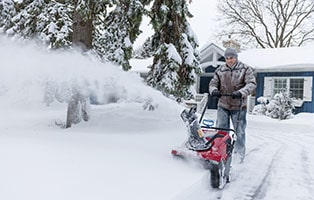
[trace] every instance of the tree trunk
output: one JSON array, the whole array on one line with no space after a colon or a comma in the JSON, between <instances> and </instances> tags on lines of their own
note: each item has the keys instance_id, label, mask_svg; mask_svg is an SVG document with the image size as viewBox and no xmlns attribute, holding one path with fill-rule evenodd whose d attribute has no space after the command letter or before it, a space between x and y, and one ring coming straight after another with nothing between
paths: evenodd
<instances>
[{"instance_id":1,"label":"tree trunk","mask_svg":"<svg viewBox=\"0 0 314 200\"><path fill-rule=\"evenodd\" d=\"M78 9L74 9L73 20L73 45L81 47L85 51L92 49L92 38L93 28L92 19L91 15L87 16L83 16L82 13L77 10ZM77 1L79 0L74 0L74 4L75 8L77 8Z\"/></svg>"},{"instance_id":2,"label":"tree trunk","mask_svg":"<svg viewBox=\"0 0 314 200\"><path fill-rule=\"evenodd\" d=\"M75 6L73 17L73 46L80 47L83 51L87 51L92 49L92 34L93 30L92 17L90 16L83 16L81 12L75 8L77 7L78 0L74 0L74 8ZM79 90L77 90L73 85L72 91L72 95L68 104L67 113L66 128L70 128L72 124L76 124L80 122L82 118L86 121L90 120L89 119L89 104L90 106L89 98L82 95ZM92 13L91 11L88 13Z\"/></svg>"},{"instance_id":3,"label":"tree trunk","mask_svg":"<svg viewBox=\"0 0 314 200\"><path fill-rule=\"evenodd\" d=\"M72 94L70 101L68 102L67 115L66 128L70 128L72 124L76 124L80 122L81 120L81 108L80 104L79 97L78 93L74 93L76 94Z\"/></svg>"},{"instance_id":4,"label":"tree trunk","mask_svg":"<svg viewBox=\"0 0 314 200\"><path fill-rule=\"evenodd\" d=\"M82 96L79 92L80 91L74 91L69 102L68 103L67 115L66 128L70 128L72 124L78 124L83 119L84 121L88 121L90 117L89 115L90 109L90 105L89 98L87 97Z\"/></svg>"}]
</instances>

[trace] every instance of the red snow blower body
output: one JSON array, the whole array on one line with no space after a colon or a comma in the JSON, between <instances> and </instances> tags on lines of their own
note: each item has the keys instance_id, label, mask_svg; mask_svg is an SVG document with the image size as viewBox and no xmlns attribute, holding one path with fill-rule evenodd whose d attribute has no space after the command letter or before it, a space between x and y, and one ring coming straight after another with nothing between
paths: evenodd
<instances>
[{"instance_id":1,"label":"red snow blower body","mask_svg":"<svg viewBox=\"0 0 314 200\"><path fill-rule=\"evenodd\" d=\"M196 108L192 107L191 109L185 109L181 114L181 118L186 124L188 131L188 139L180 146L176 148L172 149L171 154L183 158L189 158L196 159L202 161L206 169L209 169L211 173L211 184L213 188L223 188L225 184L229 182L229 173L230 167L224 167L226 166L230 166L233 148L235 140L235 133L233 129L226 129L217 127L213 127L215 121L209 120L205 120L201 121L204 114L204 111L199 121L196 112ZM201 127L200 123L204 124Z\"/></svg>"},{"instance_id":2,"label":"red snow blower body","mask_svg":"<svg viewBox=\"0 0 314 200\"><path fill-rule=\"evenodd\" d=\"M216 132L214 136L210 137L206 137L206 140L211 141L210 144L211 145L208 149L202 150L196 150L197 153L202 159L212 161L214 162L215 160L218 164L221 160L227 160L228 156L228 145L231 144L231 139L228 133L227 132L218 130L219 131L214 131ZM207 132L207 130L204 131Z\"/></svg>"},{"instance_id":3,"label":"red snow blower body","mask_svg":"<svg viewBox=\"0 0 314 200\"><path fill-rule=\"evenodd\" d=\"M181 146L176 149L173 149L171 152L173 155L185 157L197 156L199 159L203 159L205 161L209 161L213 163L218 163L222 161L223 160L227 160L229 155L231 154L232 148L232 139L228 132L220 130L216 130L215 131L216 127L210 127L206 128L202 127L201 130L203 132L205 139L204 144L199 146L193 146L187 141ZM192 151L188 153L183 150L189 150Z\"/></svg>"}]
</instances>

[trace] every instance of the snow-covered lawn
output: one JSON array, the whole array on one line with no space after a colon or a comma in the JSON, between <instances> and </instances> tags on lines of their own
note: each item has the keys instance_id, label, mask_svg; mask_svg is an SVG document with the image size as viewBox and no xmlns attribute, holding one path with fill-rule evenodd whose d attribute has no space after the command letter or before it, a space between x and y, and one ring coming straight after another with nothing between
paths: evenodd
<instances>
[{"instance_id":1,"label":"snow-covered lawn","mask_svg":"<svg viewBox=\"0 0 314 200\"><path fill-rule=\"evenodd\" d=\"M275 120L261 116L248 115L247 142L248 151L244 164L239 164L235 156L233 162L233 174L231 182L224 190L211 189L209 181L209 173L197 162L180 160L171 156L170 152L173 146L180 145L186 136L185 125L181 121L179 115L183 108L174 103L166 106L161 106L154 112L143 110L140 103L120 103L93 107L91 122L78 124L70 129L63 129L55 125L55 121L64 121L66 107L55 103L49 107L42 106L26 108L14 108L7 106L1 108L3 114L0 117L0 199L11 200L51 200L122 199L150 200L171 199L239 199L314 199L314 163L313 148L314 141L313 126L314 115L304 113L297 115L292 119L284 121ZM208 111L207 116L211 118L215 116L215 111Z\"/></svg>"}]
</instances>

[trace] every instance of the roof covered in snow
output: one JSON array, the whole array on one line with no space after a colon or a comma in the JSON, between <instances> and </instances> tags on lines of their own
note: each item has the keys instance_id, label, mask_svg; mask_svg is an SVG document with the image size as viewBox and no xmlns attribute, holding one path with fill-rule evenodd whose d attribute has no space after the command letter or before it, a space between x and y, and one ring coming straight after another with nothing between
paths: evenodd
<instances>
[{"instance_id":1,"label":"roof covered in snow","mask_svg":"<svg viewBox=\"0 0 314 200\"><path fill-rule=\"evenodd\" d=\"M258 71L280 71L284 69L291 71L314 71L314 55L311 54L314 52L314 46L308 46L306 47L296 47L284 48L262 49L253 49L249 50L239 53L239 60L249 65L250 65Z\"/></svg>"}]
</instances>

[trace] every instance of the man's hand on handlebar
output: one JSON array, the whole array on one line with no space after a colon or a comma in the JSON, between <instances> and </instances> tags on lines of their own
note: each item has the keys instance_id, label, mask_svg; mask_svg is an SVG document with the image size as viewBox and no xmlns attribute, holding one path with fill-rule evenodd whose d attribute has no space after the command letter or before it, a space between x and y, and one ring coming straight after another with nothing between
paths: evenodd
<instances>
[{"instance_id":1,"label":"man's hand on handlebar","mask_svg":"<svg viewBox=\"0 0 314 200\"><path fill-rule=\"evenodd\" d=\"M213 96L219 98L223 96L229 96L233 98L234 99L241 99L242 97L242 95L240 91L235 91L230 94L231 93L227 94L223 94L217 89L216 89L212 91L211 96Z\"/></svg>"},{"instance_id":2,"label":"man's hand on handlebar","mask_svg":"<svg viewBox=\"0 0 314 200\"><path fill-rule=\"evenodd\" d=\"M241 92L237 91L234 92L233 91L231 95L233 99L238 99L242 98L242 96Z\"/></svg>"},{"instance_id":3,"label":"man's hand on handlebar","mask_svg":"<svg viewBox=\"0 0 314 200\"><path fill-rule=\"evenodd\" d=\"M211 95L219 98L221 97L221 92L219 90L215 89L216 90L213 90Z\"/></svg>"}]
</instances>

